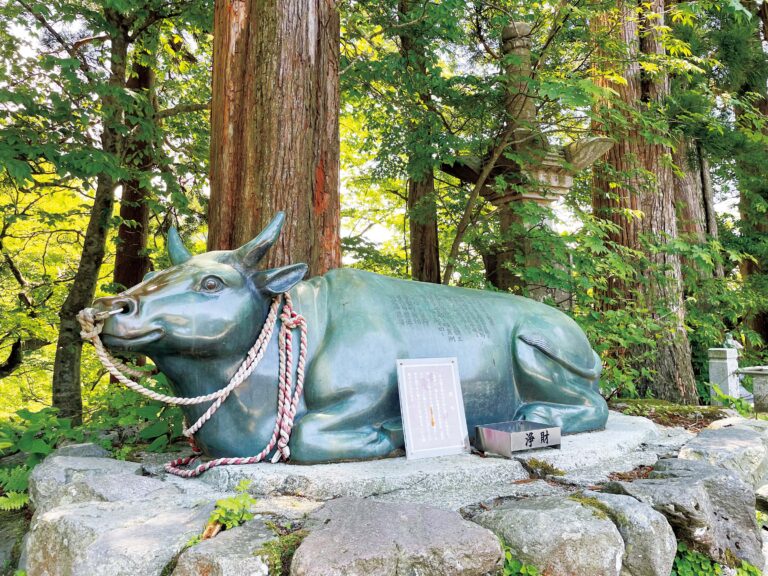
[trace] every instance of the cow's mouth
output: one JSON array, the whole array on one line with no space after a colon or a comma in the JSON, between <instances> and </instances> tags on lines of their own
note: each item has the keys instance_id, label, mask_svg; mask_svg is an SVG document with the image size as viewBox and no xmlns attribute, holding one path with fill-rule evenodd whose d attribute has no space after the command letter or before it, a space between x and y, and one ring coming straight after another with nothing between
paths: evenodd
<instances>
[{"instance_id":1,"label":"cow's mouth","mask_svg":"<svg viewBox=\"0 0 768 576\"><path fill-rule=\"evenodd\" d=\"M127 332L119 335L107 333L102 333L102 338L106 346L125 349L130 348L135 348L158 340L164 336L165 332L163 328L156 328L151 330L139 333L135 332Z\"/></svg>"}]
</instances>

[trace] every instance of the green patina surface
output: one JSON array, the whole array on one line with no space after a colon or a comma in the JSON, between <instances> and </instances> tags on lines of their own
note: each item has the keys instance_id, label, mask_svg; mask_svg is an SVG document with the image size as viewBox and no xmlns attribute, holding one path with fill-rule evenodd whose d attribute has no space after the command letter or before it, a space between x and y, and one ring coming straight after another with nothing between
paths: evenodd
<instances>
[{"instance_id":1,"label":"green patina surface","mask_svg":"<svg viewBox=\"0 0 768 576\"><path fill-rule=\"evenodd\" d=\"M223 387L237 369L262 328L273 297L289 292L296 310L306 318L309 329L305 393L298 410L290 445L292 461L307 463L384 457L403 447L401 434L393 433L401 427L396 368L396 359L457 357L469 432L472 437L476 425L520 418L561 426L565 434L604 428L608 407L598 391L600 362L579 326L559 310L532 300L505 294L401 280L351 269L339 269L303 282L307 266L300 264L264 271L258 263L279 234L283 219L280 214L258 237L237 250L191 255L172 232L168 245L173 265L116 297L98 299L95 308L123 311L105 322L102 339L109 348L149 355L172 382L179 396L205 395ZM277 326L261 363L242 386L233 392L195 438L209 456L244 456L258 453L272 435L277 402ZM203 413L208 405L183 407L191 423Z\"/></svg>"}]
</instances>

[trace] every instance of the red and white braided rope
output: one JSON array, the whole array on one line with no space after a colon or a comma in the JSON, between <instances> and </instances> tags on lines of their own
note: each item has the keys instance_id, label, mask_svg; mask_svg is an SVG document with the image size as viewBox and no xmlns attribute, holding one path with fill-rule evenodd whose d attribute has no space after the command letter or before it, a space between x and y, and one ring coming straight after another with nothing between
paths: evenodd
<instances>
[{"instance_id":1,"label":"red and white braided rope","mask_svg":"<svg viewBox=\"0 0 768 576\"><path fill-rule=\"evenodd\" d=\"M98 357L109 373L125 386L150 398L171 404L190 405L213 401L211 405L197 421L182 433L189 438L195 452L192 456L177 459L164 465L167 472L186 478L197 476L215 466L260 463L277 446L272 463L290 458L289 441L299 400L303 391L307 350L307 327L305 318L294 311L290 295L286 293L284 306L280 315L281 325L278 339L279 345L278 407L275 425L271 439L260 453L252 457L221 458L209 461L192 469L184 468L201 455L194 442L194 435L212 416L232 391L242 384L250 375L262 359L271 339L277 319L282 296L278 295L274 298L264 325L257 339L227 386L211 394L189 398L167 396L145 387L127 377L126 373L136 377L148 374L132 369L110 355L99 338L104 320L115 312L99 312L92 308L83 309L77 316L82 328L81 337L92 342ZM293 384L292 367L293 362L292 345L292 330L300 327L300 346L295 388Z\"/></svg>"}]
</instances>

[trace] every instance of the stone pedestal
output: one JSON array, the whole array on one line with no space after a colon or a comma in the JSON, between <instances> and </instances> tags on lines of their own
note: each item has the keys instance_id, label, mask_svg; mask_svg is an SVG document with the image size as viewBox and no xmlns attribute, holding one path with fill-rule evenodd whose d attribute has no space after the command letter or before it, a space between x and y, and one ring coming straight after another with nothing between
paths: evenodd
<instances>
[{"instance_id":1,"label":"stone pedestal","mask_svg":"<svg viewBox=\"0 0 768 576\"><path fill-rule=\"evenodd\" d=\"M709 380L711 384L719 387L723 394L736 398L740 397L738 371L738 350L731 348L710 348L708 352L709 364ZM716 394L713 388L710 388L712 405L720 404L716 399Z\"/></svg>"},{"instance_id":2,"label":"stone pedestal","mask_svg":"<svg viewBox=\"0 0 768 576\"><path fill-rule=\"evenodd\" d=\"M755 412L768 412L768 366L761 366L759 367L753 367L745 368L739 371L742 374L747 375L752 377L754 405Z\"/></svg>"}]
</instances>

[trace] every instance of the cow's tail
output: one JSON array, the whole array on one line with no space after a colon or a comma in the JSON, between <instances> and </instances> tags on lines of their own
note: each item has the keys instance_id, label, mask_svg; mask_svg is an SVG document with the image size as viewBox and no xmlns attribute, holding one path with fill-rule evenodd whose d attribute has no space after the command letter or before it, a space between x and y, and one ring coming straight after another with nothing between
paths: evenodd
<instances>
[{"instance_id":1,"label":"cow's tail","mask_svg":"<svg viewBox=\"0 0 768 576\"><path fill-rule=\"evenodd\" d=\"M599 378L602 369L598 356L594 354L596 362L595 368L587 369L577 366L566 359L558 355L555 346L548 340L541 335L533 334L521 334L517 337L522 341L540 351L548 357L568 370L592 382Z\"/></svg>"}]
</instances>

